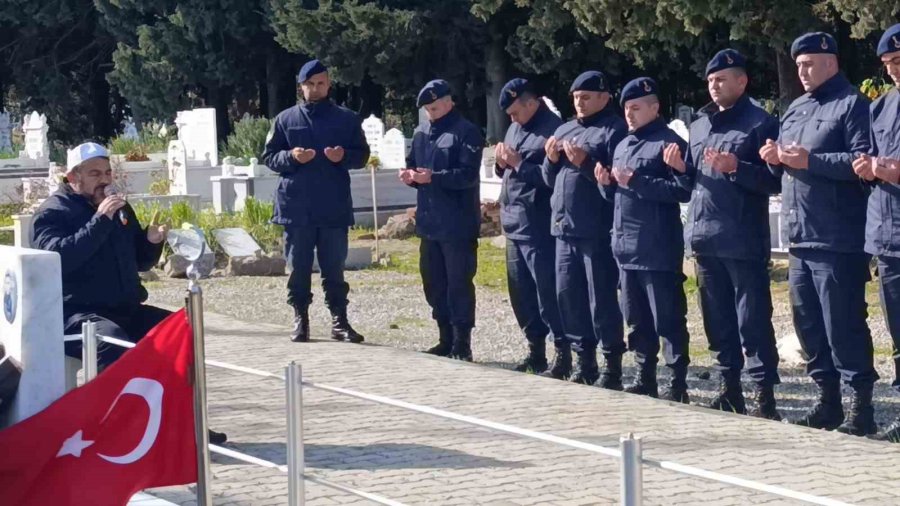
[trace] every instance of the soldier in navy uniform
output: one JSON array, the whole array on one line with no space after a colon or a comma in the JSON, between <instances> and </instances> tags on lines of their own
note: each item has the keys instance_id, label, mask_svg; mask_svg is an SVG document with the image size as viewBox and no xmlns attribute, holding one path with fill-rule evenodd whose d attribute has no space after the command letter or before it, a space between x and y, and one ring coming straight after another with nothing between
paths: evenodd
<instances>
[{"instance_id":1,"label":"soldier in navy uniform","mask_svg":"<svg viewBox=\"0 0 900 506\"><path fill-rule=\"evenodd\" d=\"M477 266L477 240L480 228L479 172L484 141L479 129L455 109L448 82L434 79L423 87L417 98L417 107L424 107L429 120L416 129L406 168L398 172L402 182L417 189L416 231L420 238L420 268L425 295L439 329L439 342L426 353L472 361L471 333L475 323L475 290L473 281Z\"/></svg>"},{"instance_id":2,"label":"soldier in navy uniform","mask_svg":"<svg viewBox=\"0 0 900 506\"><path fill-rule=\"evenodd\" d=\"M284 226L286 256L292 268L288 283L288 304L292 306L295 315L291 339L296 342L309 341L309 325L308 306L312 302L311 279L314 252L318 258L326 304L332 315L331 337L338 341L362 342L364 338L350 326L347 316L349 286L344 279L344 266L348 250L348 229L354 223L349 170L365 166L369 153L359 117L353 112L332 102L329 97L331 83L327 68L317 60L311 60L302 67L296 79L304 98L302 103L281 112L276 118L266 143L263 159L268 167L280 175L276 193L273 223Z\"/></svg>"},{"instance_id":3,"label":"soldier in navy uniform","mask_svg":"<svg viewBox=\"0 0 900 506\"><path fill-rule=\"evenodd\" d=\"M509 81L501 90L499 105L510 117L512 122L503 141L495 146L495 172L503 181L500 198L501 210L501 223L507 240L506 259L509 295L513 311L528 343L529 352L524 361L514 368L519 371L544 372L548 367L545 348L547 338L550 333L558 348L564 345L565 335L562 328L556 297L555 272L555 242L550 233L550 202L551 190L542 179L541 168L545 153L544 148L546 141L562 123L561 119L548 108L527 80L519 78Z\"/></svg>"},{"instance_id":4,"label":"soldier in navy uniform","mask_svg":"<svg viewBox=\"0 0 900 506\"><path fill-rule=\"evenodd\" d=\"M893 340L893 354L895 373L892 387L900 392L900 92L897 87L900 83L900 24L895 24L885 31L877 47L877 55L896 86L871 105L871 155L860 155L853 163L854 172L873 186L868 205L865 251L877 257L882 311L886 321L888 330ZM874 439L900 443L900 416Z\"/></svg>"},{"instance_id":5,"label":"soldier in navy uniform","mask_svg":"<svg viewBox=\"0 0 900 506\"><path fill-rule=\"evenodd\" d=\"M610 247L610 229L612 221L612 205L604 200L599 191L593 168L597 163L610 164L615 145L625 136L626 126L611 102L608 79L601 71L587 71L577 77L570 88L577 117L560 126L545 144L546 157L542 171L546 184L553 189L551 200L551 233L556 239L556 256L555 265L557 298L566 340L556 342L556 356L553 366L546 374L551 377L592 385L599 379L603 388L622 390L621 361L625 350L622 319L617 303L618 272ZM598 343L607 363L601 377L596 357ZM572 367L571 350L577 354L576 368Z\"/></svg>"},{"instance_id":6,"label":"soldier in navy uniform","mask_svg":"<svg viewBox=\"0 0 900 506\"><path fill-rule=\"evenodd\" d=\"M795 100L783 116L778 140L768 139L759 154L776 175L783 176L782 236L789 245L789 287L795 331L808 358L807 371L819 388L819 399L806 415L794 422L801 425L859 435L873 434L877 431L871 403L874 383L878 378L873 363L873 342L866 320L865 284L870 279L869 256L864 250L868 185L853 172L852 161L870 150L869 101L839 72L836 41L830 34L818 32L803 35L794 41L791 50L805 94ZM840 384L841 380L853 390L849 417L845 420Z\"/></svg>"},{"instance_id":7,"label":"soldier in navy uniform","mask_svg":"<svg viewBox=\"0 0 900 506\"><path fill-rule=\"evenodd\" d=\"M689 403L686 379L689 361L689 338L686 319L687 306L683 285L685 278L682 269L684 247L679 204L690 199L691 192L675 179L684 176L675 172L663 160L663 151L674 143L681 152L685 150L685 142L667 126L659 114L658 85L649 77L640 77L629 82L622 90L621 101L630 133L616 146L612 163L597 163L595 169L604 197L615 204L612 234L612 250L620 267L621 307L629 332L628 338L629 348L635 352L639 373L635 382L626 388L626 392L658 397L656 368L661 338L666 365L672 372L671 386L663 397L670 401Z\"/></svg>"},{"instance_id":8,"label":"soldier in navy uniform","mask_svg":"<svg viewBox=\"0 0 900 506\"><path fill-rule=\"evenodd\" d=\"M769 284L768 267L770 252L768 197L781 191L780 178L773 175L759 158L758 151L767 138L777 137L778 121L747 96L746 58L736 50L726 49L717 53L707 64L706 73L712 102L700 110L700 116L690 127L690 145L684 156L676 143L670 144L664 152L664 162L686 177L675 178L693 192L685 229L684 239L689 253L695 258L700 306L710 350L713 354L720 377L719 393L709 404L710 408L744 414L746 410L741 381L745 353L748 372L756 385L757 408L752 414L765 418L779 420L773 387L780 382L777 370L778 356L774 331L771 321L773 309Z\"/></svg>"}]
</instances>

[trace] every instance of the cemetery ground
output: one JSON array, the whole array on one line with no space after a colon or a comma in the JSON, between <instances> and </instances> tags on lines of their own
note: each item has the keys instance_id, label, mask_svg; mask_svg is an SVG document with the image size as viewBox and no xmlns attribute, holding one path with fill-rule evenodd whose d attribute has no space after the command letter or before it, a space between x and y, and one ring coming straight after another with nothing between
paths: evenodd
<instances>
[{"instance_id":1,"label":"cemetery ground","mask_svg":"<svg viewBox=\"0 0 900 506\"><path fill-rule=\"evenodd\" d=\"M391 260L367 269L347 272L345 277L350 285L349 318L356 329L366 336L366 343L419 351L428 348L436 341L437 331L422 291L418 267L418 239L380 240L379 247L382 255ZM527 348L510 306L506 286L505 251L495 245L501 243L499 238L482 238L478 252L476 327L473 334L473 351L476 363L489 367L510 368L524 357ZM276 324L283 327L286 341L293 313L285 302L287 277L223 277L215 275L203 282L206 310L250 323ZM868 284L869 324L874 338L876 367L882 379L877 383L875 393L877 421L881 425L887 424L900 413L900 399L889 386L894 376L891 341L883 321L876 280ZM693 404L703 404L716 394L718 383L707 346L698 304L695 279L686 271L688 278L685 284L689 307L688 324L691 337L689 385ZM786 418L796 418L815 402L816 389L806 375L802 364L783 361L780 368L782 383L776 390L780 410ZM773 324L779 340L793 332L788 296L786 262L776 260L771 271L773 303ZM146 283L150 296L149 303L179 307L183 302L185 281L159 276L159 280ZM313 337L326 337L330 318L324 305L318 275L313 274L314 301L310 309ZM352 229L350 246L373 247L375 241L364 239L373 231L364 229ZM635 371L632 354L627 353L625 359L626 381L634 377ZM744 388L749 403L752 393L752 383L744 375ZM667 384L668 370L660 365L661 384ZM235 356L225 361L240 364L242 357Z\"/></svg>"}]
</instances>

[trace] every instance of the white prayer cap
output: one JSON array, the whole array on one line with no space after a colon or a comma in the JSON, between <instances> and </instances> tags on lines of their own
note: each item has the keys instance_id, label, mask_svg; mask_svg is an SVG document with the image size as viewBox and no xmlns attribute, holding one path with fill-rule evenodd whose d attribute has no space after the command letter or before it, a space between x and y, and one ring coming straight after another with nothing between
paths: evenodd
<instances>
[{"instance_id":1,"label":"white prayer cap","mask_svg":"<svg viewBox=\"0 0 900 506\"><path fill-rule=\"evenodd\" d=\"M90 159L102 157L103 158L109 158L109 152L105 147L93 142L86 142L75 147L67 151L67 157L66 172L67 174L80 164Z\"/></svg>"}]
</instances>

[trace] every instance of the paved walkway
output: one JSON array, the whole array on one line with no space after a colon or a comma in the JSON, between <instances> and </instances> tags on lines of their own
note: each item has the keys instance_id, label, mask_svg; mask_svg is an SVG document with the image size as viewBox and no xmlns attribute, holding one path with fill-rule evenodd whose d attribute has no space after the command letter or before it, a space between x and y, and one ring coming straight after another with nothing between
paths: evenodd
<instances>
[{"instance_id":1,"label":"paved walkway","mask_svg":"<svg viewBox=\"0 0 900 506\"><path fill-rule=\"evenodd\" d=\"M285 327L247 323L207 314L208 358L279 373L290 360L299 361L308 380L380 395L614 448L621 434L632 431L644 438L644 455L857 504L900 505L900 446L697 408L384 347L320 341L302 344L288 342ZM468 505L615 504L620 491L617 459L504 434L321 391L305 389L306 464L312 474L408 504ZM208 368L209 410L213 428L229 432L229 447L280 464L286 464L284 390L276 381ZM645 504L799 504L794 501L658 469L644 468ZM286 476L279 472L213 456L215 505L286 505ZM309 505L365 504L369 502L321 486L307 484ZM151 490L155 496L180 504L194 504L189 486Z\"/></svg>"}]
</instances>

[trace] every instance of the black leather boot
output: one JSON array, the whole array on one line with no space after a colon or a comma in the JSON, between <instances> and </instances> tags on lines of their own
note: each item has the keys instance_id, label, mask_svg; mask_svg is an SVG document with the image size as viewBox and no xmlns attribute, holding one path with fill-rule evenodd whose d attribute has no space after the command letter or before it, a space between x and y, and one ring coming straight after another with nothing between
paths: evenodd
<instances>
[{"instance_id":1,"label":"black leather boot","mask_svg":"<svg viewBox=\"0 0 900 506\"><path fill-rule=\"evenodd\" d=\"M875 435L870 438L875 440L888 442L893 443L900 443L900 416L895 421L882 432Z\"/></svg>"},{"instance_id":2,"label":"black leather boot","mask_svg":"<svg viewBox=\"0 0 900 506\"><path fill-rule=\"evenodd\" d=\"M599 369L596 358L596 348L588 348L578 354L577 361L571 375L570 381L577 383L588 385L593 385L600 377Z\"/></svg>"},{"instance_id":3,"label":"black leather boot","mask_svg":"<svg viewBox=\"0 0 900 506\"><path fill-rule=\"evenodd\" d=\"M514 370L521 372L532 372L538 375L548 369L548 365L546 355L546 340L543 338L537 338L528 342L529 352L525 359L514 367Z\"/></svg>"},{"instance_id":4,"label":"black leather boot","mask_svg":"<svg viewBox=\"0 0 900 506\"><path fill-rule=\"evenodd\" d=\"M445 357L449 357L452 350L453 340L453 328L449 325L439 325L439 343L425 351L425 353L437 356Z\"/></svg>"},{"instance_id":5,"label":"black leather boot","mask_svg":"<svg viewBox=\"0 0 900 506\"><path fill-rule=\"evenodd\" d=\"M711 409L740 414L746 414L746 405L740 380L740 373L737 374L725 372L720 378L719 389L718 393L707 406Z\"/></svg>"},{"instance_id":6,"label":"black leather boot","mask_svg":"<svg viewBox=\"0 0 900 506\"><path fill-rule=\"evenodd\" d=\"M640 395L644 395L655 398L658 398L658 386L656 376L656 367L655 366L642 368L635 382L625 388L623 392Z\"/></svg>"},{"instance_id":7,"label":"black leather boot","mask_svg":"<svg viewBox=\"0 0 900 506\"><path fill-rule=\"evenodd\" d=\"M208 429L208 434L209 444L221 445L227 441L227 434L223 432L219 432Z\"/></svg>"},{"instance_id":8,"label":"black leather boot","mask_svg":"<svg viewBox=\"0 0 900 506\"><path fill-rule=\"evenodd\" d=\"M310 338L309 329L309 323L308 308L300 308L294 305L294 315L293 326L291 334L291 341L296 342L308 342Z\"/></svg>"},{"instance_id":9,"label":"black leather boot","mask_svg":"<svg viewBox=\"0 0 900 506\"><path fill-rule=\"evenodd\" d=\"M862 385L854 387L853 397L852 395L849 413L845 421L836 430L842 433L858 436L865 436L872 435L877 433L877 426L874 420L874 409L872 405L873 385Z\"/></svg>"},{"instance_id":10,"label":"black leather boot","mask_svg":"<svg viewBox=\"0 0 900 506\"><path fill-rule=\"evenodd\" d=\"M757 407L750 412L751 416L777 421L783 420L776 408L776 400L774 394L774 385L757 385L756 390L756 397Z\"/></svg>"},{"instance_id":11,"label":"black leather boot","mask_svg":"<svg viewBox=\"0 0 900 506\"><path fill-rule=\"evenodd\" d=\"M792 423L813 428L829 430L833 430L840 426L844 420L844 413L842 403L840 385L837 381L821 382L818 385L820 391L817 403L801 418L792 422Z\"/></svg>"},{"instance_id":12,"label":"black leather boot","mask_svg":"<svg viewBox=\"0 0 900 506\"><path fill-rule=\"evenodd\" d=\"M674 374L669 387L665 392L662 398L674 402L686 404L690 403L686 380L687 371L686 367L682 369L680 368L673 371Z\"/></svg>"},{"instance_id":13,"label":"black leather boot","mask_svg":"<svg viewBox=\"0 0 900 506\"><path fill-rule=\"evenodd\" d=\"M364 341L364 337L353 329L347 318L346 307L332 311L332 330L331 335L332 339L339 341L348 341L352 343L360 343Z\"/></svg>"},{"instance_id":14,"label":"black leather boot","mask_svg":"<svg viewBox=\"0 0 900 506\"><path fill-rule=\"evenodd\" d=\"M469 362L473 361L471 346L471 327L465 327L453 326L453 343L450 355L451 358L453 358Z\"/></svg>"},{"instance_id":15,"label":"black leather boot","mask_svg":"<svg viewBox=\"0 0 900 506\"><path fill-rule=\"evenodd\" d=\"M622 375L622 354L614 353L604 354L605 360L605 367L600 377L599 387L607 389L621 391L623 390Z\"/></svg>"},{"instance_id":16,"label":"black leather boot","mask_svg":"<svg viewBox=\"0 0 900 506\"><path fill-rule=\"evenodd\" d=\"M561 380L566 380L571 376L572 370L572 360L571 349L567 346L561 347L556 345L556 353L552 367L541 375L543 376Z\"/></svg>"}]
</instances>

